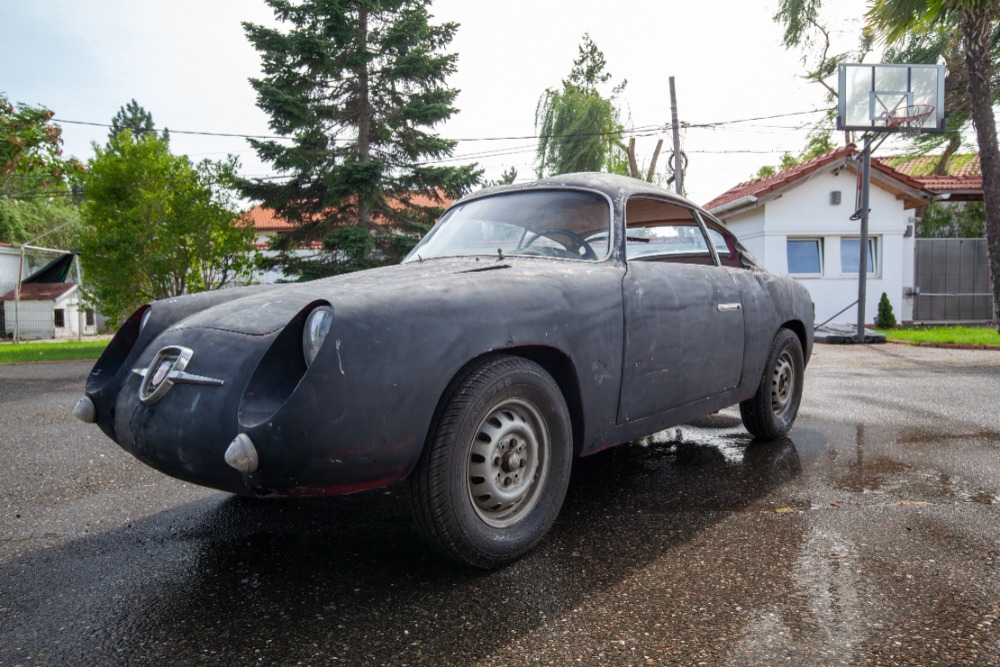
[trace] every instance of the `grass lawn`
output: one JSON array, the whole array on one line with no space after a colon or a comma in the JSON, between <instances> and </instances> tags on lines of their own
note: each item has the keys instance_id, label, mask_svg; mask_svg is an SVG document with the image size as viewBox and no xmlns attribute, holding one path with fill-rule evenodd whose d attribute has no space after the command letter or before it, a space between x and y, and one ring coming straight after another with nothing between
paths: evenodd
<instances>
[{"instance_id":1,"label":"grass lawn","mask_svg":"<svg viewBox=\"0 0 1000 667\"><path fill-rule=\"evenodd\" d=\"M110 341L106 340L22 343L17 344L9 343L0 344L0 363L44 361L79 360L97 359Z\"/></svg>"},{"instance_id":2,"label":"grass lawn","mask_svg":"<svg viewBox=\"0 0 1000 667\"><path fill-rule=\"evenodd\" d=\"M879 329L878 331L886 335L887 339L930 344L950 344L996 346L1000 347L1000 335L995 327L970 327L956 326L922 327L913 326L890 329Z\"/></svg>"}]
</instances>

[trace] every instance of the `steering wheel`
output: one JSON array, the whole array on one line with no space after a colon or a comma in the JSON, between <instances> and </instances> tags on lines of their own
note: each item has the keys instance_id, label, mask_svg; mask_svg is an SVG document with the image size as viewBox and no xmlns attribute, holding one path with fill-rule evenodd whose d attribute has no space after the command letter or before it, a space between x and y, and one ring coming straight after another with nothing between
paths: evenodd
<instances>
[{"instance_id":1,"label":"steering wheel","mask_svg":"<svg viewBox=\"0 0 1000 667\"><path fill-rule=\"evenodd\" d=\"M588 242L576 233L562 228L553 228L540 231L522 246L525 248L531 246L535 241L544 236L549 237L553 237L553 235L562 235L567 237L576 243L576 250L583 249L583 254L575 253L574 257L578 256L584 259L596 261L598 257L596 253Z\"/></svg>"}]
</instances>

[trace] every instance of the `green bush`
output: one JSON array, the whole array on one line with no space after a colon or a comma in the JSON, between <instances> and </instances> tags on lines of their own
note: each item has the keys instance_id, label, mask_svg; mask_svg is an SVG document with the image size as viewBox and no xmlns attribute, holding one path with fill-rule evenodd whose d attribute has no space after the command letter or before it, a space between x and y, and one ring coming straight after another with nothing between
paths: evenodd
<instances>
[{"instance_id":1,"label":"green bush","mask_svg":"<svg viewBox=\"0 0 1000 667\"><path fill-rule=\"evenodd\" d=\"M886 293L883 291L878 306L878 311L875 320L875 326L879 329L893 329L896 325L896 321L891 304Z\"/></svg>"}]
</instances>

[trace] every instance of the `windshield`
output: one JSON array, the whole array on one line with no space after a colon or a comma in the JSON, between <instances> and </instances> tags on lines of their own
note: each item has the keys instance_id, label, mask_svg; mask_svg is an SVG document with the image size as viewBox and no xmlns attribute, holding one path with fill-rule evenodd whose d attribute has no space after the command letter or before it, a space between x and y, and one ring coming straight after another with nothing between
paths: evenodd
<instances>
[{"instance_id":1,"label":"windshield","mask_svg":"<svg viewBox=\"0 0 1000 667\"><path fill-rule=\"evenodd\" d=\"M568 190L543 190L506 193L466 202L449 210L434 229L412 251L407 260L476 255L519 256L540 256L564 259L595 261L605 258L609 251L611 213L608 200L597 193Z\"/></svg>"}]
</instances>

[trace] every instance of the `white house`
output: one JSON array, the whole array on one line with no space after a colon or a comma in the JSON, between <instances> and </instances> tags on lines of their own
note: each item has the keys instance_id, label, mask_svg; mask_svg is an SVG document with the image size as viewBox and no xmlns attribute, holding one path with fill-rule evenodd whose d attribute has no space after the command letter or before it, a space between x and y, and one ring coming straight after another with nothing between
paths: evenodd
<instances>
[{"instance_id":1,"label":"white house","mask_svg":"<svg viewBox=\"0 0 1000 667\"><path fill-rule=\"evenodd\" d=\"M79 287L74 283L25 283L21 285L19 303L14 289L0 297L3 310L3 329L6 336L12 336L16 322L19 332L19 338L25 340L35 340L59 338L74 338L81 334L90 335L98 333L94 312L81 308Z\"/></svg>"},{"instance_id":2,"label":"white house","mask_svg":"<svg viewBox=\"0 0 1000 667\"><path fill-rule=\"evenodd\" d=\"M773 273L795 277L809 289L814 302L817 325L833 317L832 323L851 324L857 321L858 281L860 242L860 221L851 219L859 207L857 201L859 164L857 147L850 144L764 179L741 183L704 206L722 220ZM874 160L871 173L868 268L865 311L867 323L873 322L882 292L887 294L898 321L912 321L915 209L926 205L932 196L918 181Z\"/></svg>"},{"instance_id":3,"label":"white house","mask_svg":"<svg viewBox=\"0 0 1000 667\"><path fill-rule=\"evenodd\" d=\"M7 286L16 284L18 277L18 273L20 262L20 253L19 249L5 242L0 242L0 291L5 291Z\"/></svg>"}]
</instances>

